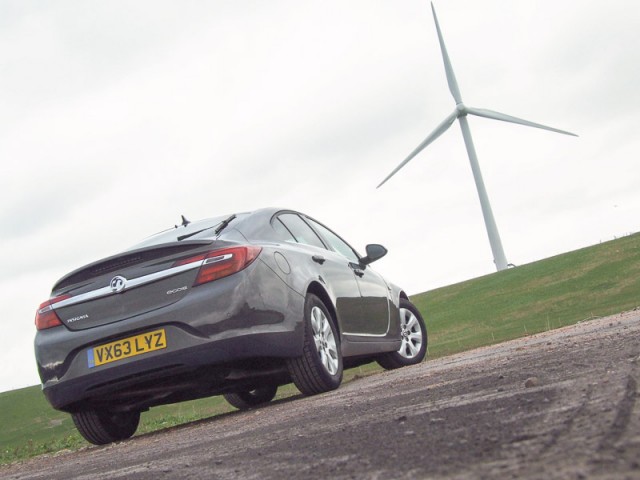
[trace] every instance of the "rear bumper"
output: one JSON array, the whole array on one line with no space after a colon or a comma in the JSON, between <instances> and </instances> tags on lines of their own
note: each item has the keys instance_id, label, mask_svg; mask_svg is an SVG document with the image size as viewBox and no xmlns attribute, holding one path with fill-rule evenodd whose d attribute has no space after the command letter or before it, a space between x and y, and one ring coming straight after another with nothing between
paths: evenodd
<instances>
[{"instance_id":1,"label":"rear bumper","mask_svg":"<svg viewBox=\"0 0 640 480\"><path fill-rule=\"evenodd\" d=\"M203 396L205 391L224 391L229 371L242 362L253 360L257 375L263 374L262 367L268 368L271 359L300 356L302 352L303 334L302 317L304 298L290 289L262 261L256 261L249 268L229 277L193 288L182 300L165 307L115 323L73 332L62 326L38 332L35 341L36 358L45 396L55 409L73 410L77 405L88 402L150 405ZM103 365L90 367L86 352L92 347L161 328L166 332L166 348L123 359ZM143 392L149 392L146 401Z\"/></svg>"},{"instance_id":2,"label":"rear bumper","mask_svg":"<svg viewBox=\"0 0 640 480\"><path fill-rule=\"evenodd\" d=\"M127 406L138 403L147 406L198 397L222 391L234 382L228 377L244 367L243 360L263 360L265 369L255 369L254 375L257 379L266 372L273 372L273 364L269 359L299 356L301 343L296 332L255 332L226 339L212 341L170 352L144 354L139 358L127 359L82 373L70 372L61 379L44 383L43 392L50 404L57 409L70 411L82 403L110 404ZM166 326L168 345L176 336L175 327ZM84 365L78 365L76 370L85 370Z\"/></svg>"}]
</instances>

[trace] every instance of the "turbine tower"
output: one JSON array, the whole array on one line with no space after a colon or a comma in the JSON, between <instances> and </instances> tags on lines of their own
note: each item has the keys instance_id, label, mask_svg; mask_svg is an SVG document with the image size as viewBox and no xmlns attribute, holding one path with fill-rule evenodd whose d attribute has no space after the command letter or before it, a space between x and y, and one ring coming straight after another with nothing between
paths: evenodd
<instances>
[{"instance_id":1,"label":"turbine tower","mask_svg":"<svg viewBox=\"0 0 640 480\"><path fill-rule=\"evenodd\" d=\"M449 89L456 103L456 109L445 118L407 158L402 162L379 184L378 189L419 153L442 134L458 119L469 158L481 206L486 228L496 267L498 271L505 269L508 265L482 176L467 119L468 114L547 130L568 135L578 136L572 133L490 110L470 107L463 103L457 81L446 48L433 3L431 3L432 10L442 54Z\"/></svg>"}]
</instances>

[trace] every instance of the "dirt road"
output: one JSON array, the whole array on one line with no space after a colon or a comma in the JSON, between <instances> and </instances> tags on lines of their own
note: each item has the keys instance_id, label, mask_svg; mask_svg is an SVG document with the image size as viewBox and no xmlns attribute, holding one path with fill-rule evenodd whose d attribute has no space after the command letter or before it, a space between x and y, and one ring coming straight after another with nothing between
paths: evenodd
<instances>
[{"instance_id":1,"label":"dirt road","mask_svg":"<svg viewBox=\"0 0 640 480\"><path fill-rule=\"evenodd\" d=\"M44 458L0 469L0 477L14 479L161 479L192 478L225 479L364 478L368 479L465 478L640 478L640 406L638 387L640 380L640 311L635 311L433 361L418 366L358 379L329 394L283 401L252 411L231 414L135 438L127 442Z\"/></svg>"}]
</instances>

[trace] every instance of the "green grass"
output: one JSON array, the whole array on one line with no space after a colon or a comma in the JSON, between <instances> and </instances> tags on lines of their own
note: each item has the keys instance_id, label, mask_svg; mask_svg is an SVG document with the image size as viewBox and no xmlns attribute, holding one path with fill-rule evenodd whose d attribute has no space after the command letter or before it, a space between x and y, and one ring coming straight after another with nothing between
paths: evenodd
<instances>
[{"instance_id":1,"label":"green grass","mask_svg":"<svg viewBox=\"0 0 640 480\"><path fill-rule=\"evenodd\" d=\"M417 295L412 298L426 319L429 332L429 357L434 358L547 330L594 318L632 309L640 305L640 233L623 238ZM73 450L88 445L76 431L69 415L53 410L47 403L39 388L35 386L0 394L0 465L66 449ZM234 411L220 396L154 408L143 414L138 434L145 433ZM345 373L345 382L356 376L366 376L379 370L370 364ZM298 394L292 385L279 388L277 400Z\"/></svg>"},{"instance_id":2,"label":"green grass","mask_svg":"<svg viewBox=\"0 0 640 480\"><path fill-rule=\"evenodd\" d=\"M427 319L429 332L429 354L431 358L499 342L572 324L581 321L632 309L640 305L640 234L635 234L617 240L590 247L417 295L411 298Z\"/></svg>"},{"instance_id":3,"label":"green grass","mask_svg":"<svg viewBox=\"0 0 640 480\"><path fill-rule=\"evenodd\" d=\"M77 448L87 444L75 430L70 416L52 409L43 396L39 385L8 392L0 393L0 411L2 427L0 431L0 463L4 463L41 454L67 449Z\"/></svg>"}]
</instances>

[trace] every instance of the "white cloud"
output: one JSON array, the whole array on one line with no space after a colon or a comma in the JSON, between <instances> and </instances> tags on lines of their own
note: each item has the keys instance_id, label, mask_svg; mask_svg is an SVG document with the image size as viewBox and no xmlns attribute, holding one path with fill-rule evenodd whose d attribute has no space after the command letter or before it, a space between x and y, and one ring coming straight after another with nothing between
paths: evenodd
<instances>
[{"instance_id":1,"label":"white cloud","mask_svg":"<svg viewBox=\"0 0 640 480\"><path fill-rule=\"evenodd\" d=\"M47 5L22 0L2 2L0 10L0 154L2 169L0 195L0 236L4 277L0 282L7 329L1 346L2 364L20 364L0 379L0 390L37 383L32 351L33 313L57 278L80 265L116 252L150 234L173 225L182 213L193 219L272 205L301 209L329 225L362 250L368 242L384 243L391 252L376 268L413 293L494 271L475 189L458 125L454 126L378 191L374 187L453 109L428 2L301 2L83 2L66 0ZM640 115L638 30L639 6L620 0L603 5L595 1L515 2L455 0L435 4L465 102L574 131L579 139L473 117L470 122L484 177L509 262L521 264L638 230L637 139L634 129Z\"/></svg>"}]
</instances>

